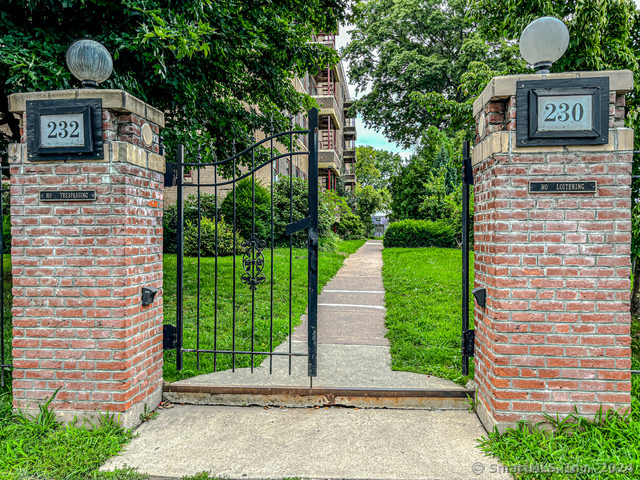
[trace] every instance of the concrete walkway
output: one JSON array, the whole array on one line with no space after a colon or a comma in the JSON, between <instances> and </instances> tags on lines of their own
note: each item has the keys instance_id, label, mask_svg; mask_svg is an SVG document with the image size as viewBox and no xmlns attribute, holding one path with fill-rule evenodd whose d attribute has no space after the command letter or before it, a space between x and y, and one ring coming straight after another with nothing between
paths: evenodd
<instances>
[{"instance_id":1,"label":"concrete walkway","mask_svg":"<svg viewBox=\"0 0 640 480\"><path fill-rule=\"evenodd\" d=\"M436 479L457 480L484 479L499 480L512 478L507 474L491 473L500 466L496 460L483 456L475 440L486 434L476 415L465 410L423 410L343 408L279 408L179 405L160 411L157 417L138 428L136 436L121 455L110 459L101 469L108 470L129 466L158 478L177 478L205 471L218 478L249 479L301 478L306 479ZM327 284L319 300L319 374L313 386L455 389L460 387L446 380L411 373L391 371L388 342L384 335L384 298L381 274L381 242L367 242L359 251L348 258L336 277ZM203 375L177 383L183 384L248 385L308 385L306 359L296 358L293 364L293 375L288 376L288 360L277 357L274 361L274 375L268 374L268 361L253 374L246 370ZM306 325L301 325L293 334L294 351L306 348ZM286 341L279 349L289 348Z\"/></svg>"},{"instance_id":2,"label":"concrete walkway","mask_svg":"<svg viewBox=\"0 0 640 480\"><path fill-rule=\"evenodd\" d=\"M313 387L458 389L462 388L453 382L435 377L407 372L392 371L390 350L385 327L384 288L382 278L382 241L370 241L346 259L336 276L325 285L318 299L318 375L313 381ZM292 357L292 374L289 375L289 357L275 356L273 360L273 373L269 374L269 360L265 359L260 367L256 368L253 373L247 368L201 375L177 382L176 385L243 385L266 386L309 386L306 357ZM295 329L292 338L292 352L307 352L307 320ZM288 339L274 350L288 353L289 344Z\"/></svg>"}]
</instances>

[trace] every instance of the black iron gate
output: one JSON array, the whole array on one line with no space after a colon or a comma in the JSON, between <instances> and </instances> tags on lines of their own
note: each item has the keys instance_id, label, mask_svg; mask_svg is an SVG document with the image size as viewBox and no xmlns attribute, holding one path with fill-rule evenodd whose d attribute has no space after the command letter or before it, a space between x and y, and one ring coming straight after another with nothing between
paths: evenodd
<instances>
[{"instance_id":1,"label":"black iron gate","mask_svg":"<svg viewBox=\"0 0 640 480\"><path fill-rule=\"evenodd\" d=\"M195 356L195 368L200 372L203 355L213 360L212 370L250 366L252 372L257 360L268 356L271 373L274 356L286 356L289 360L289 375L293 357L308 356L308 376L317 376L317 292L318 258L318 162L317 139L318 111L315 107L308 114L309 130L294 130L292 121L291 131L273 134L224 160L210 163L185 162L185 148L178 146L176 168L177 189L176 316L175 332L165 325L165 348L176 347L176 368L182 371L186 355ZM294 324L293 296L300 294L301 284L294 285L294 261L304 260L304 256L294 256L294 234L307 228L306 247L306 297L308 323L306 352L293 351L291 340ZM256 174L266 167L270 173L270 213L269 235L260 235L256 228ZM203 264L203 233L206 228L202 220L201 191L203 187L213 187L215 201L213 225L214 241L212 256ZM296 156L308 156L308 208L306 214L294 213L294 178L303 172L292 164ZM274 191L278 175L284 170L279 180L289 183L289 200L288 225L275 224L274 213ZM238 217L238 182L251 178L251 227L239 232L238 223L247 224L247 218ZM185 190L196 191L197 224L185 222ZM287 351L274 351L274 324L287 327L289 344ZM232 197L232 219L222 217L218 199L222 193ZM228 244L229 229L225 225L231 228L232 246L227 257L222 256L221 238L226 232ZM304 135L308 136L308 151L294 151L294 139ZM190 263L185 270L185 226L190 232L191 258L186 259ZM283 137L288 138L288 152L281 153L274 149L274 142ZM213 170L213 179L201 181L201 173L206 166ZM191 183L185 182L185 167L191 167ZM282 318L283 305L288 301L288 318ZM250 167L239 169L243 158L250 161ZM185 293L188 289L191 293L189 306L185 305ZM274 299L274 288L277 284L279 294ZM288 253L285 239L283 254L283 236L288 238ZM288 262L288 280L284 265ZM185 271L191 276L185 282ZM264 160L265 149L270 153ZM208 281L206 288L203 279Z\"/></svg>"}]
</instances>

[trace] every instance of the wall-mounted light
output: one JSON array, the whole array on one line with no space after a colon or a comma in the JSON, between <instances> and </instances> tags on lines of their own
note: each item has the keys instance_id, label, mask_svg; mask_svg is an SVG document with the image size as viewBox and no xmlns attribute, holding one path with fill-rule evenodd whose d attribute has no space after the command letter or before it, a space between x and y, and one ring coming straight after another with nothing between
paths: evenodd
<instances>
[{"instance_id":1,"label":"wall-mounted light","mask_svg":"<svg viewBox=\"0 0 640 480\"><path fill-rule=\"evenodd\" d=\"M113 71L113 60L108 50L101 43L88 39L82 39L73 43L69 48L66 55L66 62L69 69L73 75L81 81L84 88L97 88L99 83L106 81Z\"/></svg>"},{"instance_id":2,"label":"wall-mounted light","mask_svg":"<svg viewBox=\"0 0 640 480\"><path fill-rule=\"evenodd\" d=\"M525 60L535 68L537 74L550 74L549 70L553 63L560 59L565 52L569 44L569 31L565 24L559 19L552 17L542 17L530 23L523 31L519 43L520 53Z\"/></svg>"}]
</instances>

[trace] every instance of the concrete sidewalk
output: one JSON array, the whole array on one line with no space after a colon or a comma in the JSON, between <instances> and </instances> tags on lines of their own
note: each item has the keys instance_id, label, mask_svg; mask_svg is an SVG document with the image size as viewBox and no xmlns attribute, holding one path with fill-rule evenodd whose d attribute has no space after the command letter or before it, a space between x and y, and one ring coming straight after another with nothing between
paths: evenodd
<instances>
[{"instance_id":1,"label":"concrete sidewalk","mask_svg":"<svg viewBox=\"0 0 640 480\"><path fill-rule=\"evenodd\" d=\"M475 414L464 411L441 411L326 408L265 409L260 407L222 407L189 405L160 411L158 417L142 425L122 456L111 458L101 470L111 470L127 466L159 478L177 478L205 471L216 477L242 480L291 478L318 479L430 479L463 480L482 479L499 480L512 478L507 474L489 474L493 465L499 465L497 461L482 455L475 440L485 433Z\"/></svg>"}]
</instances>

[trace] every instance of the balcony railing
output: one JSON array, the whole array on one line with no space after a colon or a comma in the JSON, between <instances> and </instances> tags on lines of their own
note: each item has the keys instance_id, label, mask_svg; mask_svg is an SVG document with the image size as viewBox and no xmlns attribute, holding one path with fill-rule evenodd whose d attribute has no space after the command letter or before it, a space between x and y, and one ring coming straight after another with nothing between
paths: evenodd
<instances>
[{"instance_id":1,"label":"balcony railing","mask_svg":"<svg viewBox=\"0 0 640 480\"><path fill-rule=\"evenodd\" d=\"M356 119L354 118L346 118L345 121L345 126L348 127L355 127L356 125Z\"/></svg>"},{"instance_id":2,"label":"balcony railing","mask_svg":"<svg viewBox=\"0 0 640 480\"><path fill-rule=\"evenodd\" d=\"M334 150L338 155L337 140L338 135L334 129L330 132L326 130L322 130L320 134L320 150Z\"/></svg>"},{"instance_id":3,"label":"balcony railing","mask_svg":"<svg viewBox=\"0 0 640 480\"><path fill-rule=\"evenodd\" d=\"M355 140L346 140L344 144L344 149L347 150L355 150L356 146L355 145Z\"/></svg>"},{"instance_id":4,"label":"balcony railing","mask_svg":"<svg viewBox=\"0 0 640 480\"><path fill-rule=\"evenodd\" d=\"M335 49L335 43L336 35L334 34L326 34L320 33L322 34L312 35L312 41L324 44L330 46Z\"/></svg>"},{"instance_id":5,"label":"balcony railing","mask_svg":"<svg viewBox=\"0 0 640 480\"><path fill-rule=\"evenodd\" d=\"M339 106L338 98L336 91L337 89L335 83L322 83L318 85L311 85L309 89L309 95L314 96L329 96L329 95L333 96Z\"/></svg>"}]
</instances>

